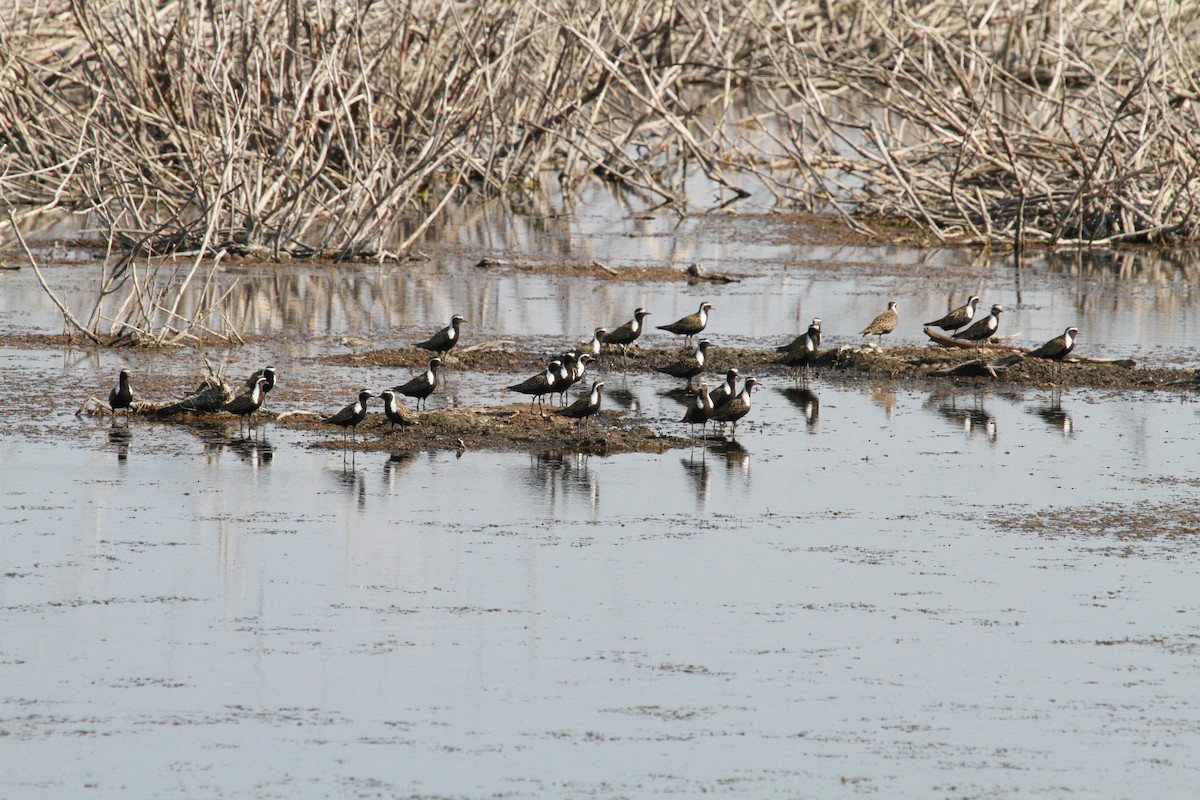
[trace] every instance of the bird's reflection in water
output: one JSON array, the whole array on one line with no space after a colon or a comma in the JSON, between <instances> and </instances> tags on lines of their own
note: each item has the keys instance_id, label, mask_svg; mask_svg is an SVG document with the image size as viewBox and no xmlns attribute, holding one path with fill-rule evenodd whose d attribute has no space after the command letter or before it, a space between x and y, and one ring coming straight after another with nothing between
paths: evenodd
<instances>
[{"instance_id":1,"label":"bird's reflection in water","mask_svg":"<svg viewBox=\"0 0 1200 800\"><path fill-rule=\"evenodd\" d=\"M366 481L363 473L352 465L344 463L340 469L329 470L333 476L337 485L348 495L356 499L359 510L364 510L366 506Z\"/></svg>"},{"instance_id":2,"label":"bird's reflection in water","mask_svg":"<svg viewBox=\"0 0 1200 800\"><path fill-rule=\"evenodd\" d=\"M122 464L127 462L129 446L132 441L132 432L129 426L125 425L110 427L107 435L108 441L114 448L118 462Z\"/></svg>"},{"instance_id":3,"label":"bird's reflection in water","mask_svg":"<svg viewBox=\"0 0 1200 800\"><path fill-rule=\"evenodd\" d=\"M1040 417L1051 427L1060 431L1065 438L1073 438L1075 433L1071 415L1061 407L1061 391L1054 391L1047 404L1033 409L1033 413Z\"/></svg>"},{"instance_id":4,"label":"bird's reflection in water","mask_svg":"<svg viewBox=\"0 0 1200 800\"><path fill-rule=\"evenodd\" d=\"M396 480L400 474L415 463L418 455L418 451L402 451L392 453L384 463L383 472L383 485L390 492L394 492Z\"/></svg>"},{"instance_id":5,"label":"bird's reflection in water","mask_svg":"<svg viewBox=\"0 0 1200 800\"><path fill-rule=\"evenodd\" d=\"M692 485L697 508L702 510L706 507L709 495L710 485L710 471L707 459L707 446L694 446L687 457L680 458L685 474Z\"/></svg>"},{"instance_id":6,"label":"bird's reflection in water","mask_svg":"<svg viewBox=\"0 0 1200 800\"><path fill-rule=\"evenodd\" d=\"M597 512L599 501L599 480L590 466L590 458L587 454L554 450L541 453L531 454L527 482L536 495L546 497L551 507L555 507L560 500L585 500L593 513Z\"/></svg>"},{"instance_id":7,"label":"bird's reflection in water","mask_svg":"<svg viewBox=\"0 0 1200 800\"><path fill-rule=\"evenodd\" d=\"M257 433L248 434L237 426L224 422L190 422L179 425L179 429L186 430L196 436L201 441L206 462L213 465L218 462L222 453L228 450L234 453L244 462L256 469L269 464L273 461L274 447L266 438L265 428L260 427Z\"/></svg>"},{"instance_id":8,"label":"bird's reflection in water","mask_svg":"<svg viewBox=\"0 0 1200 800\"><path fill-rule=\"evenodd\" d=\"M675 387L661 392L662 396L676 402L685 408L690 406L696 397L696 390L682 387Z\"/></svg>"},{"instance_id":9,"label":"bird's reflection in water","mask_svg":"<svg viewBox=\"0 0 1200 800\"><path fill-rule=\"evenodd\" d=\"M878 386L872 388L868 391L868 395L873 402L883 409L888 420L893 419L896 397L895 389Z\"/></svg>"},{"instance_id":10,"label":"bird's reflection in water","mask_svg":"<svg viewBox=\"0 0 1200 800\"><path fill-rule=\"evenodd\" d=\"M805 418L807 431L811 434L815 434L818 425L820 412L820 400L816 393L805 387L787 387L778 390L788 401L801 410Z\"/></svg>"},{"instance_id":11,"label":"bird's reflection in water","mask_svg":"<svg viewBox=\"0 0 1200 800\"><path fill-rule=\"evenodd\" d=\"M748 480L750 475L750 455L746 448L736 440L725 440L719 439L709 445L710 452L725 460L727 472L733 474L740 474L744 480Z\"/></svg>"},{"instance_id":12,"label":"bird's reflection in water","mask_svg":"<svg viewBox=\"0 0 1200 800\"><path fill-rule=\"evenodd\" d=\"M640 415L641 407L640 398L631 390L624 387L617 388L608 390L605 395L606 399L618 407L636 416Z\"/></svg>"},{"instance_id":13,"label":"bird's reflection in water","mask_svg":"<svg viewBox=\"0 0 1200 800\"><path fill-rule=\"evenodd\" d=\"M265 437L265 433L260 433L258 437L233 436L229 441L229 448L245 462L254 468L266 466L273 461L274 447Z\"/></svg>"},{"instance_id":14,"label":"bird's reflection in water","mask_svg":"<svg viewBox=\"0 0 1200 800\"><path fill-rule=\"evenodd\" d=\"M925 400L924 407L961 428L968 437L981 433L985 435L989 442L996 443L998 436L998 428L994 416L983 407L983 394L977 394L969 400L962 398L961 403L959 397L952 393L934 392Z\"/></svg>"}]
</instances>

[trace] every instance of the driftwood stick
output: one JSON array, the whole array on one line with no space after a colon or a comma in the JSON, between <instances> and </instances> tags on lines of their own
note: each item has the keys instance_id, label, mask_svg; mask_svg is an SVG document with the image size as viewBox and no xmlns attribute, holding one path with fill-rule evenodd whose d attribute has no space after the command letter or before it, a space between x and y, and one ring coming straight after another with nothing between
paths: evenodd
<instances>
[{"instance_id":1,"label":"driftwood stick","mask_svg":"<svg viewBox=\"0 0 1200 800\"><path fill-rule=\"evenodd\" d=\"M992 337L985 341L973 341L957 339L929 327L924 327L923 332L936 344L947 347L973 350L1000 344L1018 337L1021 334L1009 334L1003 337Z\"/></svg>"}]
</instances>

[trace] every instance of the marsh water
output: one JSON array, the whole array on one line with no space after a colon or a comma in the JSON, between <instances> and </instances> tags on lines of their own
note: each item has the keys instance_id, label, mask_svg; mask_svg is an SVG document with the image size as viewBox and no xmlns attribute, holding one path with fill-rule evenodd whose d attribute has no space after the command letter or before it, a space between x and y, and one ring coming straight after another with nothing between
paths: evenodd
<instances>
[{"instance_id":1,"label":"marsh water","mask_svg":"<svg viewBox=\"0 0 1200 800\"><path fill-rule=\"evenodd\" d=\"M469 318L467 341L500 340L551 350L646 305L659 325L713 302L709 338L745 347L781 344L819 315L830 346L849 341L891 299L901 304L900 342L921 342L920 325L972 291L1007 306L1003 326L1032 345L1077 324L1081 353L1196 368L1196 263L1148 254L1031 257L1018 272L1007 257L961 251L805 244L784 219L644 219L601 204L574 217L484 217L433 231L417 264L232 266L239 293L233 321L251 343L235 348L102 351L25 346L1 349L0 464L0 795L8 797L693 797L1178 797L1192 795L1200 775L1200 543L1197 539L1200 411L1195 393L900 383L885 378L765 380L750 417L729 437L653 455L593 456L449 449L405 456L314 448L318 435L264 424L255 438L224 425L177 425L73 415L88 395L104 395L120 367L189 384L208 358L245 372L271 360L282 372L275 406L333 411L361 384L384 387L402 375L320 361L351 334L384 348L412 342L458 312ZM744 278L727 286L625 282L474 266L480 258L630 266L699 263ZM672 381L621 372L604 363L610 403L662 430L682 434ZM63 322L28 270L0 272L0 334L58 333ZM488 405L511 377L458 372L431 404ZM98 267L83 258L47 268L47 279L76 309L87 304ZM293 375L328 392L288 390Z\"/></svg>"}]
</instances>

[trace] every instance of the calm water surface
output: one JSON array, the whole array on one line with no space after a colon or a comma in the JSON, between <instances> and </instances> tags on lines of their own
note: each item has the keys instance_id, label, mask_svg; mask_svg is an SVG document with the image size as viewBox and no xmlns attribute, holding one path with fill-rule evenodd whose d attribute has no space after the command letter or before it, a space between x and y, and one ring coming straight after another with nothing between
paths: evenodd
<instances>
[{"instance_id":1,"label":"calm water surface","mask_svg":"<svg viewBox=\"0 0 1200 800\"><path fill-rule=\"evenodd\" d=\"M445 451L398 458L312 449L316 435L264 426L261 440L245 441L233 426L121 425L72 415L84 396L105 390L119 366L188 378L201 370L197 353L70 353L0 349L5 388L28 401L2 405L0 521L0 795L16 797L642 797L668 794L758 797L1183 797L1200 779L1200 600L1194 511L1200 489L1200 407L1194 394L971 389L815 379L805 392L783 377L767 379L737 440L654 455L606 457ZM766 346L817 314L846 341L891 297L931 319L954 288L929 283L941 269L975 276L1007 303L1017 292L1007 268L952 253L828 253L689 230L600 235L568 245L576 261L692 260L753 276L729 288L629 285L483 272L465 264L427 264L412 281L400 267L262 269L241 276L263 299L253 325L266 332L307 331L306 341L256 345L221 356L240 364L271 358L295 375L385 385L393 376L327 368L308 359L356 330L396 343L459 310L479 321L471 335L573 337L645 303L669 322L707 296L718 308L713 335ZM1065 274L1047 262L1026 278L1019 329L1046 339L1072 321L1087 332L1089 353L1191 359L1196 319L1190 281L1179 272ZM615 401L667 431L683 412L666 381L606 374ZM0 273L4 331L58 331L57 320L26 273ZM443 402L487 404L501 378L458 373ZM480 246L514 257L537 244L504 227ZM331 409L345 400L291 396L289 405ZM54 407L38 403L47 384L64 396ZM920 276L886 264L910 258ZM69 285L66 267L48 271ZM919 326L897 338L919 341Z\"/></svg>"}]
</instances>

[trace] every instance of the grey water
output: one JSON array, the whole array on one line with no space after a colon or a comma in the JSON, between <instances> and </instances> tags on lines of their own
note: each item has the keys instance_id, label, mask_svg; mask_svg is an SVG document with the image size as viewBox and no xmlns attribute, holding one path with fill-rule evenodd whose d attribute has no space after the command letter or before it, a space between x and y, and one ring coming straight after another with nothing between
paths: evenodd
<instances>
[{"instance_id":1,"label":"grey water","mask_svg":"<svg viewBox=\"0 0 1200 800\"><path fill-rule=\"evenodd\" d=\"M253 439L228 426L167 425L73 415L85 396L104 393L120 365L188 378L203 368L198 353L12 348L0 350L4 389L22 399L0 405L0 795L16 797L641 797L708 793L742 797L1188 797L1200 773L1198 522L1200 404L1193 393L955 387L771 377L736 435L657 455L594 456L449 450L405 456L312 448L316 434L264 425ZM574 338L646 304L660 324L713 301L712 335L746 346L780 343L814 315L845 342L892 298L909 321L896 340L920 342L919 323L975 288L1014 306L1014 327L1034 341L1078 324L1083 352L1194 365L1196 319L1192 269L1138 255L1135 264L1032 262L1017 280L1011 264L958 251L815 248L776 242L773 224L736 220L663 223L583 218L572 231L537 238L526 221L441 231L418 266L242 267L245 331L281 335L215 356L248 368L267 357L294 374L379 383L390 376L314 362L352 332L391 347L459 312L475 322L470 336ZM476 269L467 252L517 259L557 249L576 261L627 265L696 260L747 277L727 287L609 282ZM26 270L0 273L0 333L59 331L62 322ZM663 430L682 434L672 382L606 371L611 402ZM502 379L459 372L446 402L487 404ZM94 265L48 268L47 278L82 306ZM341 385L294 405L321 409L341 403Z\"/></svg>"}]
</instances>

